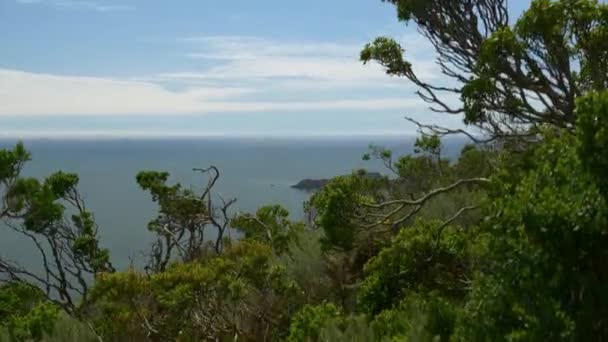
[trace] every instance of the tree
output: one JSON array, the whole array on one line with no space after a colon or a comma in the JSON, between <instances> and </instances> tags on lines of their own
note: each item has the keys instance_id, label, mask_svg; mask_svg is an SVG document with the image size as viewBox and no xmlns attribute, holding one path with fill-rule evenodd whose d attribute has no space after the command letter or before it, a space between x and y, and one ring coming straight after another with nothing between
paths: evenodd
<instances>
[{"instance_id":1,"label":"tree","mask_svg":"<svg viewBox=\"0 0 608 342\"><path fill-rule=\"evenodd\" d=\"M151 250L150 260L146 268L152 272L162 271L166 269L167 265L177 257L184 262L192 261L207 253L210 236L205 234L210 228L215 232L213 250L219 254L223 247L224 236L230 224L228 210L235 203L237 199L224 200L220 195L221 206L214 205L213 189L220 176L220 171L216 167L212 166L206 169L193 169L204 174L209 174L209 179L201 194L196 194L193 190L183 188L181 184L167 185L169 172L143 171L138 174L136 179L141 188L150 192L153 201L159 204L159 216L148 224L148 229L157 235L157 239Z\"/></svg>"},{"instance_id":2,"label":"tree","mask_svg":"<svg viewBox=\"0 0 608 342\"><path fill-rule=\"evenodd\" d=\"M56 301L69 313L76 314L78 307L78 298L84 302L88 299L89 282L99 274L115 271L109 259L109 250L99 247L98 230L92 214L86 207L77 189L78 176L61 172L54 173L42 181L32 178L21 178L21 171L26 162L30 160L30 155L22 144L17 144L13 150L0 150L0 179L2 203L0 210L0 217L7 228L30 239L40 256L43 270L41 274L34 271L25 269L14 263L0 259L0 279L31 284L41 288L47 297Z\"/></svg>"},{"instance_id":3,"label":"tree","mask_svg":"<svg viewBox=\"0 0 608 342\"><path fill-rule=\"evenodd\" d=\"M411 63L404 58L404 50L395 40L381 36L365 47L361 53L363 62L375 61L385 67L387 74L406 78L419 87L418 96L430 104L433 111L464 116L465 123L481 128L492 139L518 135L536 135L536 131L529 128L547 124L572 130L576 122L575 99L588 91L605 89L608 83L608 5L595 0L534 0L528 10L511 26L506 0L457 0L453 1L431 0L384 0L396 6L399 20L416 24L420 32L434 47L437 54L437 63L448 80L445 85L431 84L421 79L414 71ZM448 129L432 125L420 125L434 133L445 134L464 133L477 140L465 131Z\"/></svg>"},{"instance_id":4,"label":"tree","mask_svg":"<svg viewBox=\"0 0 608 342\"><path fill-rule=\"evenodd\" d=\"M484 238L477 247L485 253L476 267L467 292L464 310L457 315L453 340L464 341L508 340L606 340L607 302L601 289L606 287L605 272L597 266L605 263L607 221L605 167L607 100L605 92L608 71L605 57L608 51L608 5L597 1L537 0L511 27L505 1L436 1L396 0L391 2L396 6L401 20L414 22L435 47L442 72L451 80L446 86L432 85L420 80L403 56L404 51L396 41L382 37L365 47L360 57L366 62L374 60L386 67L387 73L407 78L420 87L419 95L439 112L464 115L465 123L483 129L487 136L480 138L464 130L422 124L409 118L427 135L465 134L476 143L496 142L490 169L480 168L473 173L467 167L455 167L456 182L446 186L437 183L425 196L454 190L465 180L483 176L488 197L481 209L485 219L476 221ZM408 266L401 272L390 268L392 259L417 251L412 245L402 244L404 250L390 258L375 258L376 270L385 270L384 276L364 280L380 289L366 293L385 295L383 303L391 306L396 289L403 289L400 276L405 276L406 289L424 285L426 277L406 277L417 268ZM377 209L420 203L401 197L373 205ZM458 162L473 162L481 156L468 147ZM461 107L450 103L450 95L460 97ZM523 137L524 144L513 144L505 139ZM378 254L390 253L392 246ZM529 144L529 137L539 144Z\"/></svg>"},{"instance_id":5,"label":"tree","mask_svg":"<svg viewBox=\"0 0 608 342\"><path fill-rule=\"evenodd\" d=\"M507 339L527 341L541 339L587 341L602 341L608 339L608 298L604 290L608 285L608 278L603 267L608 259L608 207L603 189L604 176L596 173L597 169L588 165L597 165L604 160L606 142L601 134L605 127L607 97L605 92L601 94L591 94L578 101L577 113L579 120L576 131L576 137L562 131L549 131L545 136L545 142L534 151L530 151L529 163L522 169L513 169L511 165L504 165L496 175L490 198L492 203L487 212L488 216L481 227L493 238L489 240L486 269L474 279L471 293L460 321L457 338L463 341ZM589 127L590 122L598 123Z\"/></svg>"},{"instance_id":6,"label":"tree","mask_svg":"<svg viewBox=\"0 0 608 342\"><path fill-rule=\"evenodd\" d=\"M231 223L231 226L240 232L244 233L244 238L259 241L272 247L274 252L278 255L288 253L293 244L298 242L299 235L304 231L305 227L304 222L295 222L289 220L289 212L284 208L278 205L268 205L258 209L255 215L247 214L242 214L234 218Z\"/></svg>"}]
</instances>

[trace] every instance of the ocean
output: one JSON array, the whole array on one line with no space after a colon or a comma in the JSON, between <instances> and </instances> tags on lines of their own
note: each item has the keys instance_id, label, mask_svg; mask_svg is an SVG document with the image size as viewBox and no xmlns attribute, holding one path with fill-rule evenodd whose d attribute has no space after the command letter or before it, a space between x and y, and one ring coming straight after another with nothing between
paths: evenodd
<instances>
[{"instance_id":1,"label":"ocean","mask_svg":"<svg viewBox=\"0 0 608 342\"><path fill-rule=\"evenodd\" d=\"M32 154L32 161L25 166L24 175L42 177L59 170L76 173L80 176L79 189L85 199L88 209L92 211L98 224L102 247L110 248L112 262L119 268L126 268L132 261L137 265L154 237L147 229L147 223L155 217L156 206L148 194L140 189L134 179L140 170L170 171L172 181L178 181L185 186L199 189L207 180L191 170L215 165L222 174L216 189L225 198L238 198L233 211L254 212L257 208L266 204L280 204L289 210L293 219L303 219L303 202L309 198L310 193L289 187L305 178L328 178L349 173L361 168L386 174L387 172L380 161L363 161L362 157L371 143L393 149L397 154L412 153L414 137L390 138L359 137L355 138L336 137L332 138L212 138L190 139L148 139L52 140L36 139L23 142ZM0 256L20 263L26 267L37 268L38 258L30 242L0 226ZM443 144L448 156L456 156L465 141L457 139ZM10 148L16 141L0 140L0 148Z\"/></svg>"}]
</instances>

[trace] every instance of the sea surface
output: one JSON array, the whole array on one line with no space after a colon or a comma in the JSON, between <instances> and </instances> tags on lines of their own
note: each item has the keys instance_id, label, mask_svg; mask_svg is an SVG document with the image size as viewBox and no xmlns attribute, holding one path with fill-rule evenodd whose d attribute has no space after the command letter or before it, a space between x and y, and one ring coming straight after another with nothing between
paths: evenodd
<instances>
[{"instance_id":1,"label":"sea surface","mask_svg":"<svg viewBox=\"0 0 608 342\"><path fill-rule=\"evenodd\" d=\"M76 173L80 176L79 189L85 199L88 209L94 212L103 246L110 248L112 261L119 268L127 267L131 262L139 264L153 237L147 230L147 223L155 217L156 207L149 195L136 185L135 176L140 170L159 170L171 172L171 181L178 181L185 186L200 189L207 180L191 168L204 168L214 164L222 173L215 190L225 198L238 198L233 210L252 212L264 204L280 204L289 210L293 219L301 219L303 215L303 204L311 194L289 187L305 178L328 178L349 173L360 168L387 173L381 162L361 160L371 143L393 149L398 154L411 153L414 141L413 137L391 138L359 137L355 138L338 138L276 139L250 138L157 139L46 140L40 139L23 141L32 154L32 161L25 166L24 175L42 177L59 170ZM0 256L18 262L27 267L36 268L37 256L30 242L0 226ZM463 140L453 140L443 144L448 156L456 156L463 144ZM0 148L10 148L16 141L0 140Z\"/></svg>"}]
</instances>

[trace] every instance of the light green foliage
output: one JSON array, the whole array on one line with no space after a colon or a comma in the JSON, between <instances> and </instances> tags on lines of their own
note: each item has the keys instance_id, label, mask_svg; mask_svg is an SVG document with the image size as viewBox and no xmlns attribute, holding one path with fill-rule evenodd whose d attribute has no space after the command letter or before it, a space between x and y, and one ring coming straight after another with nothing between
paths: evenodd
<instances>
[{"instance_id":1,"label":"light green foliage","mask_svg":"<svg viewBox=\"0 0 608 342\"><path fill-rule=\"evenodd\" d=\"M393 309L386 310L375 316L370 325L378 341L409 341L422 342L449 341L451 335L453 331L458 307L448 300L442 297L440 293L432 292L424 295L416 293L411 293L405 300L395 305Z\"/></svg>"},{"instance_id":2,"label":"light green foliage","mask_svg":"<svg viewBox=\"0 0 608 342\"><path fill-rule=\"evenodd\" d=\"M365 63L372 61L376 61L386 67L387 74L397 76L404 76L411 73L411 64L405 60L403 56L404 50L395 40L385 37L380 37L375 39L373 43L366 45L360 54L360 59Z\"/></svg>"},{"instance_id":3,"label":"light green foliage","mask_svg":"<svg viewBox=\"0 0 608 342\"><path fill-rule=\"evenodd\" d=\"M441 156L441 142L440 138L436 135L422 135L418 137L414 145L414 149L415 153L425 153L434 156Z\"/></svg>"},{"instance_id":4,"label":"light green foliage","mask_svg":"<svg viewBox=\"0 0 608 342\"><path fill-rule=\"evenodd\" d=\"M20 329L21 334L11 334L9 328L0 326L0 342L31 341L56 342L98 342L98 338L88 325L73 318L63 312L57 312L57 314L52 316L44 315L28 315L29 317L19 317L19 325L31 331ZM37 321L44 329L43 333L38 335L31 333L32 324L31 317L38 317ZM36 306L31 312L38 311ZM46 308L50 308L50 304L45 304ZM54 313L52 309L50 313Z\"/></svg>"},{"instance_id":5,"label":"light green foliage","mask_svg":"<svg viewBox=\"0 0 608 342\"><path fill-rule=\"evenodd\" d=\"M353 315L345 317L330 319L326 322L319 335L319 341L356 342L371 342L376 340L372 328L370 327L366 316L362 315Z\"/></svg>"},{"instance_id":6,"label":"light green foliage","mask_svg":"<svg viewBox=\"0 0 608 342\"><path fill-rule=\"evenodd\" d=\"M405 195L413 196L430 191L437 182L439 178L439 169L433 158L429 156L423 156L405 155L398 159L395 164L395 168L399 176L398 182Z\"/></svg>"},{"instance_id":7,"label":"light green foliage","mask_svg":"<svg viewBox=\"0 0 608 342\"><path fill-rule=\"evenodd\" d=\"M357 314L345 315L341 309L332 304L325 303L317 306L306 306L293 317L288 341L387 341L412 341L421 342L448 341L453 330L457 311L457 306L432 292L427 295L412 294L405 300L396 304L394 308L382 312L370 321L369 315Z\"/></svg>"},{"instance_id":8,"label":"light green foliage","mask_svg":"<svg viewBox=\"0 0 608 342\"><path fill-rule=\"evenodd\" d=\"M45 334L52 334L57 316L60 309L55 305L48 302L42 302L33 308L23 316L12 316L7 325L7 329L12 340L41 340Z\"/></svg>"},{"instance_id":9,"label":"light green foliage","mask_svg":"<svg viewBox=\"0 0 608 342\"><path fill-rule=\"evenodd\" d=\"M494 149L488 146L470 144L465 146L457 160L451 161L441 155L441 143L437 135L422 135L416 140L415 154L402 156L393 161L392 152L376 146L372 146L372 152L366 155L363 159L371 159L372 157L383 160L388 169L392 171L398 177L385 183L380 183L374 186L383 190L375 192L383 193L383 200L400 199L416 200L436 188L449 185L461 179L483 178L489 176L494 168L493 164L498 154ZM477 186L467 186L445 194L439 198L433 198L426 203L420 212L419 216L429 219L447 219L461 207L479 203L483 193ZM408 221L403 224L409 224L414 221ZM391 155L387 159L385 155Z\"/></svg>"},{"instance_id":10,"label":"light green foliage","mask_svg":"<svg viewBox=\"0 0 608 342\"><path fill-rule=\"evenodd\" d=\"M25 283L17 282L13 282L0 287L0 337L4 334L9 340L41 340L44 334L49 334L53 332L54 325L60 309L54 304L47 301L43 292L37 288Z\"/></svg>"},{"instance_id":11,"label":"light green foliage","mask_svg":"<svg viewBox=\"0 0 608 342\"><path fill-rule=\"evenodd\" d=\"M9 320L10 317L16 314L19 315L23 315L45 299L44 293L37 288L25 283L19 282L11 282L0 287L0 322L3 323Z\"/></svg>"},{"instance_id":12,"label":"light green foliage","mask_svg":"<svg viewBox=\"0 0 608 342\"><path fill-rule=\"evenodd\" d=\"M297 291L294 283L285 276L285 271L273 259L272 249L268 246L251 240L245 240L229 247L222 255L194 262L173 264L164 271L148 277L133 271L104 276L98 280L92 294L95 305L101 311L96 319L97 325L105 338L115 340L135 336L152 336L156 339L183 340L215 338L231 338L235 336L245 340L268 338L272 334L279 336L283 333L280 329L289 318L291 305L298 302Z\"/></svg>"},{"instance_id":13,"label":"light green foliage","mask_svg":"<svg viewBox=\"0 0 608 342\"><path fill-rule=\"evenodd\" d=\"M323 254L320 239L323 233L319 230L304 230L298 234L296 240L298 244L294 243L290 246L288 255L281 258L281 262L284 266L287 274L298 286L302 293L304 303L318 303L324 300L330 300L334 298L330 287L331 280L327 273L327 266L324 253Z\"/></svg>"},{"instance_id":14,"label":"light green foliage","mask_svg":"<svg viewBox=\"0 0 608 342\"><path fill-rule=\"evenodd\" d=\"M363 315L345 316L340 308L330 303L324 303L315 306L307 305L294 315L291 323L289 335L287 341L292 342L302 342L329 341L348 342L352 341L359 342L375 341L375 336L365 316Z\"/></svg>"},{"instance_id":15,"label":"light green foliage","mask_svg":"<svg viewBox=\"0 0 608 342\"><path fill-rule=\"evenodd\" d=\"M289 212L284 208L278 205L272 205L259 208L254 216L246 214L241 215L235 218L231 221L231 225L239 231L243 232L245 238L260 241L271 246L276 254L282 254L288 252L291 245L297 242L298 236L304 231L305 227L304 222L296 222L289 220Z\"/></svg>"},{"instance_id":16,"label":"light green foliage","mask_svg":"<svg viewBox=\"0 0 608 342\"><path fill-rule=\"evenodd\" d=\"M97 332L105 338L118 341L131 339L138 340L144 340L147 335L145 320L150 318L151 310L146 307L152 303L150 279L140 274L131 268L130 270L100 276L91 290L90 300L87 307L87 316L93 323Z\"/></svg>"},{"instance_id":17,"label":"light green foliage","mask_svg":"<svg viewBox=\"0 0 608 342\"><path fill-rule=\"evenodd\" d=\"M290 325L288 341L292 342L309 341L317 341L321 332L328 322L329 320L341 318L342 312L340 308L331 303L325 303L315 306L307 305L295 314Z\"/></svg>"},{"instance_id":18,"label":"light green foliage","mask_svg":"<svg viewBox=\"0 0 608 342\"><path fill-rule=\"evenodd\" d=\"M484 149L471 144L468 144L463 147L457 161L453 166L453 177L457 179L464 179L476 177L489 177L493 171L492 166L492 162L496 157L498 153L496 151L489 149Z\"/></svg>"},{"instance_id":19,"label":"light green foliage","mask_svg":"<svg viewBox=\"0 0 608 342\"><path fill-rule=\"evenodd\" d=\"M99 341L98 337L92 329L87 323L81 322L63 312L60 312L57 318L54 322L54 326L51 333L46 333L42 339L45 342L97 342Z\"/></svg>"}]
</instances>

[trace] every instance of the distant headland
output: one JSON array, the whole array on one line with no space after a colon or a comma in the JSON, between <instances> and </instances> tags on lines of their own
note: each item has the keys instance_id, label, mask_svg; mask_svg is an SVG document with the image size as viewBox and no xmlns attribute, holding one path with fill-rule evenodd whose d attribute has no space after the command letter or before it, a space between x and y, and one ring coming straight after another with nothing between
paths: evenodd
<instances>
[{"instance_id":1,"label":"distant headland","mask_svg":"<svg viewBox=\"0 0 608 342\"><path fill-rule=\"evenodd\" d=\"M291 188L308 191L312 191L320 189L328 183L332 179L304 179L291 186ZM378 172L368 172L364 174L364 177L372 179L377 179L383 176Z\"/></svg>"}]
</instances>

